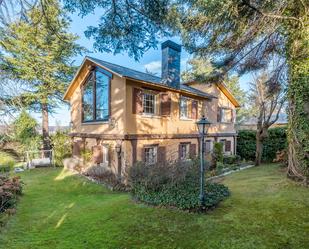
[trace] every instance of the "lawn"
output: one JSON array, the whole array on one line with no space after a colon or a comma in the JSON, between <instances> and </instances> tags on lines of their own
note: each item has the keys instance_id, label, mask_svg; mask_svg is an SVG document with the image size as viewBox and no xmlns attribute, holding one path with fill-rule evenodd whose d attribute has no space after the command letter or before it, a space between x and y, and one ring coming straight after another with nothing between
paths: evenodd
<instances>
[{"instance_id":1,"label":"lawn","mask_svg":"<svg viewBox=\"0 0 309 249\"><path fill-rule=\"evenodd\" d=\"M215 210L205 215L161 208L156 208L134 203L127 194L111 192L103 187L58 169L38 169L20 174L25 181L24 195L18 204L17 213L0 232L0 247L9 249L18 248L41 248L87 248L91 249L104 248L184 248L237 249L248 248L269 249L273 248L280 249L309 249L309 190L288 180L277 165L265 165L258 168L253 168L233 174L225 178L224 183L229 186L232 195Z\"/></svg>"}]
</instances>

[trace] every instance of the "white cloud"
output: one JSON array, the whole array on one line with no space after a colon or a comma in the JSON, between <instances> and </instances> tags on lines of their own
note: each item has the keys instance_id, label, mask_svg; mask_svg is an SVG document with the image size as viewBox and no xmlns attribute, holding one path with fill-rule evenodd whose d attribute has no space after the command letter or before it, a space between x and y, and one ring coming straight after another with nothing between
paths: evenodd
<instances>
[{"instance_id":1,"label":"white cloud","mask_svg":"<svg viewBox=\"0 0 309 249\"><path fill-rule=\"evenodd\" d=\"M145 70L147 70L153 73L159 74L160 76L161 72L161 61L153 61L149 63L144 65Z\"/></svg>"}]
</instances>

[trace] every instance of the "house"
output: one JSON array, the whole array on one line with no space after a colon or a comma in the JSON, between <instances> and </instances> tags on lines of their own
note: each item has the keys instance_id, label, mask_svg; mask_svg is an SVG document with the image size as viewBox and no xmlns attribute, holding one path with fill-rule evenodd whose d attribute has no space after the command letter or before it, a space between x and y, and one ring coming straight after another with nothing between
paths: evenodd
<instances>
[{"instance_id":1,"label":"house","mask_svg":"<svg viewBox=\"0 0 309 249\"><path fill-rule=\"evenodd\" d=\"M107 165L118 175L122 175L127 167L138 161L143 161L148 164L167 161L187 160L197 155L200 148L196 121L204 115L213 123L209 130L209 134L206 139L206 150L211 152L214 141L223 142L225 154L236 154L235 108L240 107L237 101L229 91L224 84L203 84L194 82L180 83L180 68L181 46L171 41L167 41L162 44L162 78L90 57L85 58L64 95L64 99L70 103L71 109L71 134L73 145L73 156L81 157L85 148L92 153L92 162L96 164Z\"/></svg>"}]
</instances>

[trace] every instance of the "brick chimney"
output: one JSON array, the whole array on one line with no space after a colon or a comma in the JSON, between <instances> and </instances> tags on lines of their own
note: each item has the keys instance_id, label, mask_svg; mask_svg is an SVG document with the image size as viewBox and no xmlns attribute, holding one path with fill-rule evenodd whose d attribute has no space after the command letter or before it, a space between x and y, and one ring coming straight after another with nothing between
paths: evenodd
<instances>
[{"instance_id":1,"label":"brick chimney","mask_svg":"<svg viewBox=\"0 0 309 249\"><path fill-rule=\"evenodd\" d=\"M161 44L162 54L162 81L163 83L175 88L179 88L180 86L180 67L181 49L181 45L175 43L169 40L168 40Z\"/></svg>"}]
</instances>

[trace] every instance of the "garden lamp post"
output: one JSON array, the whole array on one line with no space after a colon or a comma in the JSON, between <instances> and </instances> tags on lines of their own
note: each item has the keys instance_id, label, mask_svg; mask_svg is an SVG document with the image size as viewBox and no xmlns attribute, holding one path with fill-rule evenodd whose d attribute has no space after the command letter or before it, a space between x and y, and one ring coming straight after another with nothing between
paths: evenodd
<instances>
[{"instance_id":1,"label":"garden lamp post","mask_svg":"<svg viewBox=\"0 0 309 249\"><path fill-rule=\"evenodd\" d=\"M196 122L200 136L201 143L200 150L200 193L199 197L200 201L202 207L205 207L205 162L204 164L205 157L204 159L205 153L205 143L204 141L211 123L203 116L198 122Z\"/></svg>"}]
</instances>

